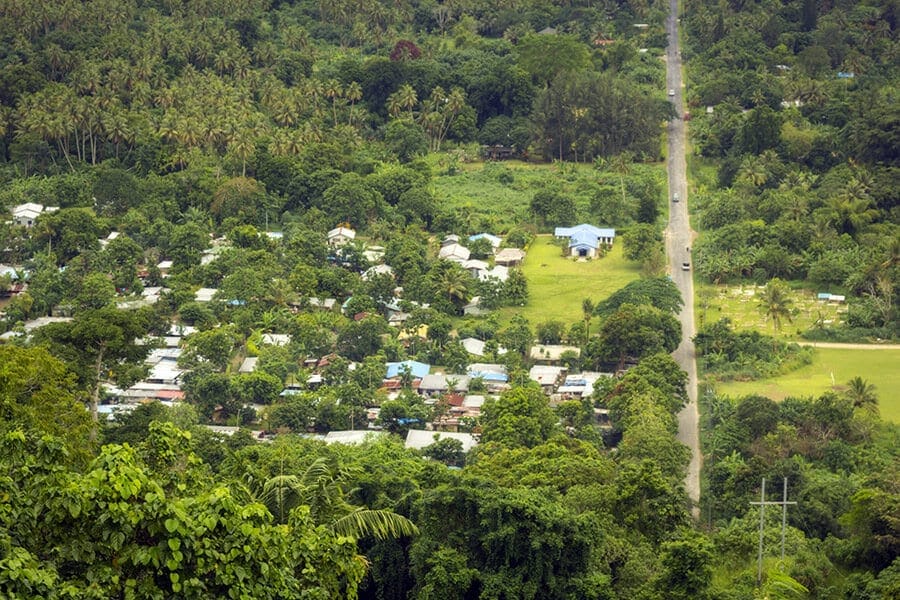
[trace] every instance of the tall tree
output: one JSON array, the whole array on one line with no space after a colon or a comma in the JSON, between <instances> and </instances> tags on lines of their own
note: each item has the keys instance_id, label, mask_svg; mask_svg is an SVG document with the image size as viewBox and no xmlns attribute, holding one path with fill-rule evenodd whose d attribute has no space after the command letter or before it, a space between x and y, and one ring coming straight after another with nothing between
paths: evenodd
<instances>
[{"instance_id":1,"label":"tall tree","mask_svg":"<svg viewBox=\"0 0 900 600\"><path fill-rule=\"evenodd\" d=\"M146 356L150 347L137 342L148 333L151 323L149 314L146 310L129 311L119 310L114 307L106 307L95 310L86 310L77 314L72 323L53 323L37 330L34 339L36 344L46 344L52 352L72 365L78 375L81 385L88 391L90 411L95 424L98 420L98 408L101 384L109 379L127 382L135 376L133 370Z\"/></svg>"},{"instance_id":2,"label":"tall tree","mask_svg":"<svg viewBox=\"0 0 900 600\"><path fill-rule=\"evenodd\" d=\"M793 301L790 296L787 286L780 280L776 278L770 281L764 288L758 304L760 311L764 313L767 321L771 319L775 331L780 331L782 321L785 320L792 323L792 315Z\"/></svg>"}]
</instances>

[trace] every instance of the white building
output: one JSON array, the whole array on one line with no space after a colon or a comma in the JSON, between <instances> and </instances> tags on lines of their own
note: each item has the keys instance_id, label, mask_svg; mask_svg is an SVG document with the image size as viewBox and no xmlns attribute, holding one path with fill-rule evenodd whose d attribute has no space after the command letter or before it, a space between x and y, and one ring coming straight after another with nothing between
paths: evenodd
<instances>
[{"instance_id":1,"label":"white building","mask_svg":"<svg viewBox=\"0 0 900 600\"><path fill-rule=\"evenodd\" d=\"M32 227L36 219L40 214L58 211L59 207L46 207L37 203L26 203L16 206L12 210L13 222L18 225L26 227Z\"/></svg>"},{"instance_id":2,"label":"white building","mask_svg":"<svg viewBox=\"0 0 900 600\"><path fill-rule=\"evenodd\" d=\"M355 239L356 235L355 230L344 226L338 226L338 227L329 231L327 235L328 243L330 246L339 247L347 244Z\"/></svg>"}]
</instances>

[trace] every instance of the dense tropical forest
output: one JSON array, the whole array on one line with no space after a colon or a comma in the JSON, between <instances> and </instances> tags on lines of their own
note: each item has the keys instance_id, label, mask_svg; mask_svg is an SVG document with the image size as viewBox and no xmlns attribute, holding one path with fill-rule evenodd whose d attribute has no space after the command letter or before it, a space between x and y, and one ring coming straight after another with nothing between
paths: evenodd
<instances>
[{"instance_id":1,"label":"dense tropical forest","mask_svg":"<svg viewBox=\"0 0 900 600\"><path fill-rule=\"evenodd\" d=\"M0 6L0 596L11 598L733 599L786 598L882 599L900 595L900 428L878 416L890 393L859 377L826 394L785 398L703 396L705 473L701 507L691 506L683 484L690 451L674 438L690 382L671 355L681 340L681 296L666 272L662 233L668 200L662 166L666 120L688 118L696 165L692 187L696 274L712 283L766 283L765 311L776 336L738 330L725 320L703 325L695 340L706 371L724 378L757 378L803 365L813 353L779 338L793 288L820 286L847 299L847 319L801 332L809 339L861 341L898 338L898 133L896 1L685 2L681 21L689 114L675 114L665 89L666 3L654 1L484 0L232 0L6 0ZM548 235L583 222L617 229L616 242L586 244ZM762 477L773 501L786 477L794 506L757 508ZM564 256L576 242L598 260L580 262ZM574 264L573 290L560 282Z\"/></svg>"}]
</instances>

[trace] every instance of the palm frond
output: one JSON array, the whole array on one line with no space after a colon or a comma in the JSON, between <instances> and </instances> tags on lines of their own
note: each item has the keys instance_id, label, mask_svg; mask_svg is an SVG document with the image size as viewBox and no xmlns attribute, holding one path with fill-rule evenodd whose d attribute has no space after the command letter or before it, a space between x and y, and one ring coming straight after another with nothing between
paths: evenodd
<instances>
[{"instance_id":1,"label":"palm frond","mask_svg":"<svg viewBox=\"0 0 900 600\"><path fill-rule=\"evenodd\" d=\"M358 509L334 521L331 528L340 535L356 538L371 536L381 540L415 535L419 532L415 524L407 518L387 510Z\"/></svg>"}]
</instances>

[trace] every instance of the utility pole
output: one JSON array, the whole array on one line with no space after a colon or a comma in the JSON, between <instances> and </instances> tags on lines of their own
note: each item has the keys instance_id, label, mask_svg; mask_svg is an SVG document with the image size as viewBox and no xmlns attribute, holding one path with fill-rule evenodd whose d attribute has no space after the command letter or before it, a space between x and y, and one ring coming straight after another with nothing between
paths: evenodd
<instances>
[{"instance_id":1,"label":"utility pole","mask_svg":"<svg viewBox=\"0 0 900 600\"><path fill-rule=\"evenodd\" d=\"M782 505L782 511L781 552L781 560L784 561L785 547L786 515L787 505L792 504L798 504L794 501L789 502L787 499L787 477L783 477L783 499L780 501L766 501L765 496L765 486L766 480L762 477L760 500L759 502L750 502L751 505L758 505L760 509L759 543L758 548L758 563L757 586L761 585L764 541L764 514L766 505Z\"/></svg>"}]
</instances>

